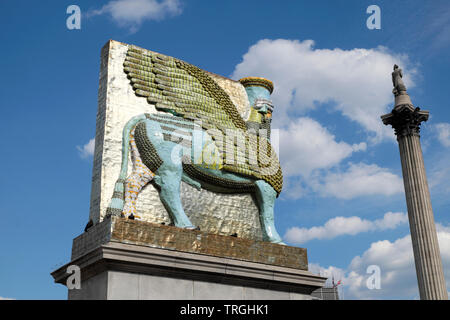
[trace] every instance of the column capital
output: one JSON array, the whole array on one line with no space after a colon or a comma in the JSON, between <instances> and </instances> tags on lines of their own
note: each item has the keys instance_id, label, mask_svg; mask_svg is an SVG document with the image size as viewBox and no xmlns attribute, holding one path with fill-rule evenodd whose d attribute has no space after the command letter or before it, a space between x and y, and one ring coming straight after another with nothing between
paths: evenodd
<instances>
[{"instance_id":1,"label":"column capital","mask_svg":"<svg viewBox=\"0 0 450 320\"><path fill-rule=\"evenodd\" d=\"M388 114L381 116L382 121L386 125L391 125L394 129L398 139L407 136L420 136L420 126L421 122L428 120L429 116L429 111L425 111L420 109L419 107L415 107L411 104L404 104L402 105L398 105Z\"/></svg>"}]
</instances>

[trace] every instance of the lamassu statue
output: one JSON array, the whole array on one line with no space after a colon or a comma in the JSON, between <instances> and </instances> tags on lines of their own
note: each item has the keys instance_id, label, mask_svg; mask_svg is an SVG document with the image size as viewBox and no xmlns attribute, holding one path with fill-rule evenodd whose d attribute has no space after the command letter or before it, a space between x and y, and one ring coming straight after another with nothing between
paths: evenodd
<instances>
[{"instance_id":1,"label":"lamassu statue","mask_svg":"<svg viewBox=\"0 0 450 320\"><path fill-rule=\"evenodd\" d=\"M241 84L245 87L251 107L247 121L242 118L227 93L204 71L184 61L130 46L124 64L124 69L137 96L146 97L148 102L155 105L158 113L138 115L129 120L123 129L122 158L121 172L115 185L113 197L107 210L107 214L132 218L136 217L136 199L143 187L151 182L159 189L160 198L175 226L183 228L195 228L183 209L180 197L180 183L183 181L197 188L202 188L217 192L236 193L253 193L258 207L264 240L276 243L283 243L274 225L274 203L281 191L283 179L280 165L277 157L270 144L270 126L273 107L270 98L274 84L263 78L251 77L240 80ZM130 152L133 168L131 175L127 173Z\"/></svg>"}]
</instances>

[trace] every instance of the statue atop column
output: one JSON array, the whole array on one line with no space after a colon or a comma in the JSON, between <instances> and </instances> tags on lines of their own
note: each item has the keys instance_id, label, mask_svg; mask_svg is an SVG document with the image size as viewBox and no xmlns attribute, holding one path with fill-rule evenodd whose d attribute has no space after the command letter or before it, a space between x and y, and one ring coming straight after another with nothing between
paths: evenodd
<instances>
[{"instance_id":1,"label":"statue atop column","mask_svg":"<svg viewBox=\"0 0 450 320\"><path fill-rule=\"evenodd\" d=\"M393 92L395 96L403 94L406 94L406 90L407 90L402 78L403 76L402 69L400 69L398 65L395 64L393 68L392 77L393 85L394 87Z\"/></svg>"},{"instance_id":2,"label":"statue atop column","mask_svg":"<svg viewBox=\"0 0 450 320\"><path fill-rule=\"evenodd\" d=\"M407 92L407 90L402 78L403 78L403 73L401 68L396 64L395 64L393 68L392 76L392 80L394 88L393 87L392 93L394 94L395 98L395 105L394 109L401 108L402 108L406 105L413 107L413 105Z\"/></svg>"}]
</instances>

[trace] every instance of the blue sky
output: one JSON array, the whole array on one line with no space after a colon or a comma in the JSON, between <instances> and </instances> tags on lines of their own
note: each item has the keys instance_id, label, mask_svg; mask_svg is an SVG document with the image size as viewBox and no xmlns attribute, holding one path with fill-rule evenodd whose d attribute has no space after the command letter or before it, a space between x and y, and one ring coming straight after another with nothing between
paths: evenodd
<instances>
[{"instance_id":1,"label":"blue sky","mask_svg":"<svg viewBox=\"0 0 450 320\"><path fill-rule=\"evenodd\" d=\"M408 91L414 104L431 112L431 119L422 126L422 143L448 289L450 285L449 163L450 159L450 93L448 89L450 69L450 6L446 0L422 1L234 1L132 0L106 1L0 1L2 75L0 79L0 128L2 221L0 225L0 297L19 299L66 299L66 288L53 283L50 272L69 261L72 239L81 233L88 219L92 162L88 143L95 135L100 48L110 39L132 44L179 58L212 72L235 79L245 76L264 76L274 81L274 124L280 131L280 156L285 173L285 188L276 205L276 222L278 230L288 244L306 247L312 270L342 279L344 297L355 299L414 299L418 297L398 150L391 128L383 127L379 116L390 111L393 101L390 73L394 62L403 68ZM82 12L81 31L66 28L67 6L77 4ZM368 30L366 8L374 3L381 8L381 30ZM381 272L381 290L369 290L366 285L368 265L379 265ZM135 4L143 6L139 11L132 8Z\"/></svg>"}]
</instances>

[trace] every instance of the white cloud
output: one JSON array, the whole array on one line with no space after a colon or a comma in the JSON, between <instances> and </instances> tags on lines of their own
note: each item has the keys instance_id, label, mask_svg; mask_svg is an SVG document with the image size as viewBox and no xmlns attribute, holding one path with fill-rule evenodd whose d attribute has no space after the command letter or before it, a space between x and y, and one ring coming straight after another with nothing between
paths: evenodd
<instances>
[{"instance_id":1,"label":"white cloud","mask_svg":"<svg viewBox=\"0 0 450 320\"><path fill-rule=\"evenodd\" d=\"M145 20L153 20L157 21L165 19L166 17L175 16L181 14L182 10L181 4L179 0L163 0L159 1L155 0L116 0L109 2L100 9L89 12L87 16L91 16L107 14L111 16L113 20L123 27L129 27L131 32L136 32Z\"/></svg>"},{"instance_id":2,"label":"white cloud","mask_svg":"<svg viewBox=\"0 0 450 320\"><path fill-rule=\"evenodd\" d=\"M430 160L425 159L426 163L425 164L427 168L428 181L432 196L437 196L443 200L447 200L450 192L450 165L449 167L450 159L450 154L447 149L440 149ZM433 164L431 165L427 167L427 164Z\"/></svg>"},{"instance_id":3,"label":"white cloud","mask_svg":"<svg viewBox=\"0 0 450 320\"><path fill-rule=\"evenodd\" d=\"M378 195L387 196L391 196L404 192L403 182L401 177L392 173L387 169L374 164L354 163L350 162L345 170L339 169L338 173L331 170L316 170L306 177L287 176L284 183L283 196L289 199L296 200L312 193L322 197L332 197L340 199L349 200L357 197ZM296 162L292 160L292 165L295 166ZM306 170L299 167L298 170ZM316 157L320 159L320 155ZM283 166L283 169L287 166Z\"/></svg>"},{"instance_id":4,"label":"white cloud","mask_svg":"<svg viewBox=\"0 0 450 320\"><path fill-rule=\"evenodd\" d=\"M367 144L364 142L362 142L358 144L354 144L353 143L352 148L354 152L361 151L366 151L367 147Z\"/></svg>"},{"instance_id":5,"label":"white cloud","mask_svg":"<svg viewBox=\"0 0 450 320\"><path fill-rule=\"evenodd\" d=\"M87 158L91 156L93 156L95 148L95 138L93 138L89 140L89 142L82 146L78 146L76 147L78 150L81 158Z\"/></svg>"},{"instance_id":6,"label":"white cloud","mask_svg":"<svg viewBox=\"0 0 450 320\"><path fill-rule=\"evenodd\" d=\"M407 56L390 53L386 48L362 49L343 50L338 48L334 49L314 49L314 41L310 40L301 41L280 39L274 40L264 39L249 48L248 52L243 57L243 61L235 67L232 77L236 79L248 76L263 76L275 82L275 89L272 97L276 106L277 115L274 119L274 124L281 124L288 123L293 114L315 108L318 103L332 103L334 108L350 119L357 122L372 135L373 141L379 141L385 137L393 138L393 130L382 124L380 116L388 111L393 102L391 74L393 65L398 64L403 68L405 84L411 89L414 85L413 77L418 73L409 63Z\"/></svg>"},{"instance_id":7,"label":"white cloud","mask_svg":"<svg viewBox=\"0 0 450 320\"><path fill-rule=\"evenodd\" d=\"M446 147L450 147L450 124L448 123L439 123L435 125L435 130L437 131L438 139L442 145Z\"/></svg>"},{"instance_id":8,"label":"white cloud","mask_svg":"<svg viewBox=\"0 0 450 320\"><path fill-rule=\"evenodd\" d=\"M411 237L408 235L392 242L387 240L384 240L372 243L368 249L360 256L356 256L345 270L333 267L324 268L316 264L310 264L314 266L311 271L318 274L320 270L323 275L328 271L334 271L335 279L342 279L346 299L418 299L419 295L412 248ZM437 231L444 272L448 289L450 284L450 228L437 224ZM381 273L380 289L369 290L367 286L367 281L372 274L367 273L367 268L372 265L379 266Z\"/></svg>"},{"instance_id":9,"label":"white cloud","mask_svg":"<svg viewBox=\"0 0 450 320\"><path fill-rule=\"evenodd\" d=\"M320 169L329 168L336 165L349 156L355 151L365 150L367 144L363 143L352 145L342 142L337 142L332 134L318 122L308 117L301 117L295 122L290 122L285 129L279 129L280 156L280 160L283 169L283 173L286 177L301 175L305 177L310 175L313 170Z\"/></svg>"},{"instance_id":10,"label":"white cloud","mask_svg":"<svg viewBox=\"0 0 450 320\"><path fill-rule=\"evenodd\" d=\"M14 298L0 297L0 300L16 300Z\"/></svg>"},{"instance_id":11,"label":"white cloud","mask_svg":"<svg viewBox=\"0 0 450 320\"><path fill-rule=\"evenodd\" d=\"M404 188L402 179L385 168L380 167L375 164L370 164L358 163L356 164L350 163L347 171L335 173L328 173L323 177L321 182L315 184L314 189L319 192L324 196L333 196L342 199L351 199L359 196L374 195L382 195L389 196L403 192Z\"/></svg>"},{"instance_id":12,"label":"white cloud","mask_svg":"<svg viewBox=\"0 0 450 320\"><path fill-rule=\"evenodd\" d=\"M408 223L408 216L404 213L397 213L387 212L382 219L378 219L373 221L362 219L356 216L348 217L336 217L327 221L323 226L309 228L301 228L295 227L288 229L284 237L286 241L297 244L301 244L314 239L332 239L339 236L346 235L355 235L363 232L376 231L380 231L390 229L394 229L400 225Z\"/></svg>"},{"instance_id":13,"label":"white cloud","mask_svg":"<svg viewBox=\"0 0 450 320\"><path fill-rule=\"evenodd\" d=\"M448 226L443 225L439 223L436 223L436 228L437 232L447 233L450 234L450 225ZM450 255L450 247L447 247L448 251L447 251Z\"/></svg>"},{"instance_id":14,"label":"white cloud","mask_svg":"<svg viewBox=\"0 0 450 320\"><path fill-rule=\"evenodd\" d=\"M403 183L400 177L392 173L387 169L379 167L375 164L349 163L346 171L331 172L332 168L338 167L343 160L351 156L355 152L365 151L368 147L365 142L352 145L342 141L336 141L336 137L318 122L308 117L300 117L294 122L289 122L285 129L278 129L279 145L279 155L285 179L283 196L292 199L297 199L311 192L315 192L320 195L326 197L330 196L342 199L348 199L368 195L385 195L389 196L403 191Z\"/></svg>"}]
</instances>

